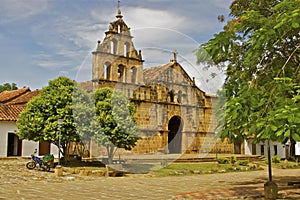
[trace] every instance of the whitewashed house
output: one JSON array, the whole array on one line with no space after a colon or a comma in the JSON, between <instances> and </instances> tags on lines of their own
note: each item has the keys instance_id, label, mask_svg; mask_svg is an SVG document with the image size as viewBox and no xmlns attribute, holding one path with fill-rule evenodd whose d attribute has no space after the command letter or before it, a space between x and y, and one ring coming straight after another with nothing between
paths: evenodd
<instances>
[{"instance_id":1,"label":"whitewashed house","mask_svg":"<svg viewBox=\"0 0 300 200\"><path fill-rule=\"evenodd\" d=\"M266 157L267 157L268 153L267 150L267 141L258 143L253 143L253 140L249 139L251 140L245 140L245 155L260 155ZM270 148L271 156L275 156L276 155L283 159L290 154L289 153L289 146L287 149L287 145L283 144L279 142L270 141Z\"/></svg>"},{"instance_id":2,"label":"whitewashed house","mask_svg":"<svg viewBox=\"0 0 300 200\"><path fill-rule=\"evenodd\" d=\"M55 145L43 142L37 142L25 140L20 140L18 136L14 133L18 131L17 130L16 122L18 119L18 115L24 110L27 103L30 99L39 94L39 90L32 91L27 87L11 91L5 91L0 93L0 157L19 156L26 157L30 157L36 148L38 151L38 155L44 155L52 152L56 158L58 153L57 148Z\"/></svg>"}]
</instances>

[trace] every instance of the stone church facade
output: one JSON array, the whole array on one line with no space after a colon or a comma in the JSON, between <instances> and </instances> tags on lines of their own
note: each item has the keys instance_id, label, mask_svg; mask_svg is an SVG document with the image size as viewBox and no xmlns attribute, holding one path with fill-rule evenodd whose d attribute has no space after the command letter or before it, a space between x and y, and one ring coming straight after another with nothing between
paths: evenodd
<instances>
[{"instance_id":1,"label":"stone church facade","mask_svg":"<svg viewBox=\"0 0 300 200\"><path fill-rule=\"evenodd\" d=\"M138 125L141 138L133 149L132 153L156 153L154 152L183 154L184 153L207 153L215 151L215 146L214 131L216 124L212 114L212 108L216 98L203 92L196 86L194 78L190 78L184 69L177 60L177 51L173 52L172 59L169 63L159 66L143 69L143 63L142 52L136 50L131 36L130 29L124 21L119 8L118 10L117 19L109 24L109 30L105 33L105 37L103 41L99 41L96 49L92 54L92 76L93 90L105 87L110 87L114 89L121 90L136 106L136 112L135 117ZM229 153L234 153L234 148L233 144L219 141L218 148L218 152Z\"/></svg>"}]
</instances>

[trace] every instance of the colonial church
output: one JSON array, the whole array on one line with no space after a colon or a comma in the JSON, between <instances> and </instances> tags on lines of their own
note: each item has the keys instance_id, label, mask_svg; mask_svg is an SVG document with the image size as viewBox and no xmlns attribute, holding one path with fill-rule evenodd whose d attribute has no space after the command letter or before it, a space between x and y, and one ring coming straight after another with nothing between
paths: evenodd
<instances>
[{"instance_id":1,"label":"colonial church","mask_svg":"<svg viewBox=\"0 0 300 200\"><path fill-rule=\"evenodd\" d=\"M92 54L92 78L93 90L105 87L109 87L120 90L133 102L135 103L137 111L135 117L138 125L141 138L132 152L137 153L152 153L159 152L169 154L193 153L207 153L215 150L215 146L214 131L216 124L212 114L212 106L216 98L202 91L196 86L194 78L191 78L177 60L177 52L174 50L171 61L163 65L144 69L142 52L137 50L134 45L130 29L124 21L119 5L116 20L110 23L108 31L105 32L105 37L103 41L99 41L96 49ZM220 143L218 151L225 153L233 153L234 149L233 144L224 142Z\"/></svg>"}]
</instances>

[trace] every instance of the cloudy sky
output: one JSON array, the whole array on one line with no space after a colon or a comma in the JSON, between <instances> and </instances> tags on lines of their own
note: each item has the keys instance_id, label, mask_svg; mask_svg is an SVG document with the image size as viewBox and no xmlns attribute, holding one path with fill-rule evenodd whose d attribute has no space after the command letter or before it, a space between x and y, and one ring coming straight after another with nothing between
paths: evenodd
<instances>
[{"instance_id":1,"label":"cloudy sky","mask_svg":"<svg viewBox=\"0 0 300 200\"><path fill-rule=\"evenodd\" d=\"M1 68L0 79L0 84L9 83L16 83L18 87L29 86L32 90L41 88L47 85L48 81L62 75L78 81L91 80L91 53L95 48L98 40L103 40L104 32L108 30L108 23L116 20L117 8L117 0L9 0L0 0L0 64ZM196 77L199 86L205 91L212 93L222 79L221 75L213 80L209 76L209 72L203 70L203 66L196 65L193 51L201 44L212 38L214 34L222 30L223 24L217 21L217 16L222 14L228 17L231 0L145 0L141 1L131 0L121 0L121 9L124 20L131 29L132 36L134 36L134 42L136 50L141 50L145 63L144 68L168 63L173 56L171 51L178 50L179 61L192 77Z\"/></svg>"}]
</instances>

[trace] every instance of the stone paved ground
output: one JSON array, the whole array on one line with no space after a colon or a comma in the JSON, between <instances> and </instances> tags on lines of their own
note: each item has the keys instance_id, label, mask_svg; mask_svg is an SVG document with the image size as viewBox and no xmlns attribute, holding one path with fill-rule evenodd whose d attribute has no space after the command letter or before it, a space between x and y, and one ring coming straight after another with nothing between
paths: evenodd
<instances>
[{"instance_id":1,"label":"stone paved ground","mask_svg":"<svg viewBox=\"0 0 300 200\"><path fill-rule=\"evenodd\" d=\"M263 186L267 179L267 170L251 172L228 173L220 174L209 174L193 176L175 176L155 178L144 175L131 175L127 177L109 177L83 176L71 174L66 174L62 177L55 177L54 173L45 172L37 170L27 170L25 166L26 160L0 160L0 199L19 199L24 200L38 198L69 200L104 199L110 200L119 199L125 200L134 199L142 199L146 200L150 199L176 199L180 200L189 199L222 199L241 198L248 197L253 199L257 199L263 195ZM273 172L275 181L279 184L280 193L283 198L291 197L294 199L300 199L300 189L286 185L288 181L300 181L300 169L295 169L291 170L275 169Z\"/></svg>"}]
</instances>

